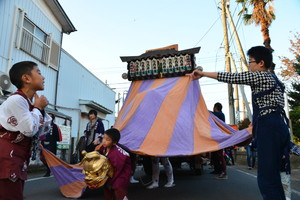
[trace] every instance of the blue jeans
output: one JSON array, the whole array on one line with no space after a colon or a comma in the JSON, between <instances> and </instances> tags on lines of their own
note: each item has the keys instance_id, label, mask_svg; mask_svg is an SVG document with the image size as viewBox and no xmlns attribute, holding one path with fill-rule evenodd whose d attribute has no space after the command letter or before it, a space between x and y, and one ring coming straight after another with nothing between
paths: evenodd
<instances>
[{"instance_id":1,"label":"blue jeans","mask_svg":"<svg viewBox=\"0 0 300 200\"><path fill-rule=\"evenodd\" d=\"M246 148L247 154L247 161L248 167L254 168L255 167L256 157L256 152L251 146L247 146Z\"/></svg>"},{"instance_id":2,"label":"blue jeans","mask_svg":"<svg viewBox=\"0 0 300 200\"><path fill-rule=\"evenodd\" d=\"M258 118L255 133L257 137L258 168L258 174L257 179L259 188L264 200L286 200L281 180L280 173L281 164L284 149L289 145L290 137L288 128L283 119L279 113L274 112L260 117Z\"/></svg>"}]
</instances>

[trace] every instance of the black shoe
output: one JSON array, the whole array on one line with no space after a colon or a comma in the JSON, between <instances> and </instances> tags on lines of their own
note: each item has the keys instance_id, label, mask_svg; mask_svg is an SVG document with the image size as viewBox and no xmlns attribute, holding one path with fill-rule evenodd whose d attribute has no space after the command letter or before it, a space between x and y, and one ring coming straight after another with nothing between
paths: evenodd
<instances>
[{"instance_id":1,"label":"black shoe","mask_svg":"<svg viewBox=\"0 0 300 200\"><path fill-rule=\"evenodd\" d=\"M211 174L220 174L220 173L216 171L212 171L212 172L209 173Z\"/></svg>"}]
</instances>

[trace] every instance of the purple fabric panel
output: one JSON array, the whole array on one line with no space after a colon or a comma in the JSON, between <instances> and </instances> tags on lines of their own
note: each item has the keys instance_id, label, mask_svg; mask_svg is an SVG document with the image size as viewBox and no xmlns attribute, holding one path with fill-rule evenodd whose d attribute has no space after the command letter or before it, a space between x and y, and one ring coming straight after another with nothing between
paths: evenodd
<instances>
[{"instance_id":1,"label":"purple fabric panel","mask_svg":"<svg viewBox=\"0 0 300 200\"><path fill-rule=\"evenodd\" d=\"M210 114L214 116L215 119L219 122L227 129L232 133L232 135L228 135L228 134L222 132L218 127L212 118L212 116L209 117L209 121L211 125L211 135L212 139L213 139L219 143L220 149L223 149L234 145L244 141L252 136L250 134L246 129L239 131L238 131L234 129L215 116L211 113Z\"/></svg>"},{"instance_id":2,"label":"purple fabric panel","mask_svg":"<svg viewBox=\"0 0 300 200\"><path fill-rule=\"evenodd\" d=\"M179 79L178 77L174 78L168 78L162 85L157 88L148 91L143 100L131 118L129 122L125 128L121 132L121 138L119 143L125 146L131 150L137 150L140 146L144 140L152 126L153 122L154 122L161 105L169 91L171 90ZM158 133L161 134L163 133Z\"/></svg>"},{"instance_id":3,"label":"purple fabric panel","mask_svg":"<svg viewBox=\"0 0 300 200\"><path fill-rule=\"evenodd\" d=\"M141 93L149 89L152 84L153 84L154 80L154 79L150 80L147 80L143 81L139 89L138 93Z\"/></svg>"},{"instance_id":4,"label":"purple fabric panel","mask_svg":"<svg viewBox=\"0 0 300 200\"><path fill-rule=\"evenodd\" d=\"M228 140L224 140L224 141L220 143L220 148L222 149L235 145L244 141L250 138L251 136L249 132L248 133L247 129L242 129L244 130L237 131L232 135L231 136Z\"/></svg>"},{"instance_id":5,"label":"purple fabric panel","mask_svg":"<svg viewBox=\"0 0 300 200\"><path fill-rule=\"evenodd\" d=\"M50 166L51 171L53 174L55 178L58 185L58 186L62 186L76 181L84 181L84 179L85 175L82 173L82 169L75 168L69 169L67 168L63 165L57 165L59 166L51 167Z\"/></svg>"},{"instance_id":6,"label":"purple fabric panel","mask_svg":"<svg viewBox=\"0 0 300 200\"><path fill-rule=\"evenodd\" d=\"M148 89L149 89L152 84L154 80L145 80L147 81L143 81L139 89L138 93L141 93ZM134 100L133 98L133 101L129 103L124 112L120 122L121 123L124 119L128 113L132 106L132 104ZM131 92L131 91L130 89L129 91L128 94L130 94L129 92ZM127 97L126 96L126 100L125 102L127 101ZM132 84L130 88L131 89L132 88ZM126 95L128 96L130 95ZM125 103L124 104L125 106Z\"/></svg>"},{"instance_id":7,"label":"purple fabric panel","mask_svg":"<svg viewBox=\"0 0 300 200\"><path fill-rule=\"evenodd\" d=\"M167 156L182 155L188 155L194 152L194 117L199 99L200 95L200 89L198 81L192 81L188 89L188 92L182 105L180 109L174 129L170 143L168 149L166 153Z\"/></svg>"},{"instance_id":8,"label":"purple fabric panel","mask_svg":"<svg viewBox=\"0 0 300 200\"><path fill-rule=\"evenodd\" d=\"M120 123L122 123L126 115L127 115L131 108L133 103L133 101L131 101L127 106L124 112L120 121Z\"/></svg>"}]
</instances>

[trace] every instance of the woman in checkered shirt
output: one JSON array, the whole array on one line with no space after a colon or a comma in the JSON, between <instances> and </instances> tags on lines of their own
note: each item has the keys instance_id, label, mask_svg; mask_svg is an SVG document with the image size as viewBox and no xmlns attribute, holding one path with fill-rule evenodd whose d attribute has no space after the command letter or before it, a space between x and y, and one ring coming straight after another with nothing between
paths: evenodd
<instances>
[{"instance_id":1,"label":"woman in checkered shirt","mask_svg":"<svg viewBox=\"0 0 300 200\"><path fill-rule=\"evenodd\" d=\"M262 46L256 46L248 50L247 54L249 58L248 64L250 71L238 73L222 72L202 72L196 69L191 75L193 79L198 79L203 77L207 77L215 79L219 81L234 84L241 84L250 85L252 93L253 117L253 135L257 143L258 161L258 185L264 200L286 200L280 177L280 170L282 162L282 158L285 150L289 148L290 137L284 109L284 87L277 77L268 70L272 64L272 54L269 49ZM289 159L286 164L289 166ZM288 171L290 171L288 166Z\"/></svg>"}]
</instances>

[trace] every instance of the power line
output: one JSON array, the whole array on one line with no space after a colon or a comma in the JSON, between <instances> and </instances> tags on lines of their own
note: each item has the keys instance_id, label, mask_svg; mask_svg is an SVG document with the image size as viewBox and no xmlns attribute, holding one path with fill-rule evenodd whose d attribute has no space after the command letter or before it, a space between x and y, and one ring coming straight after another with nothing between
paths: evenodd
<instances>
[{"instance_id":1,"label":"power line","mask_svg":"<svg viewBox=\"0 0 300 200\"><path fill-rule=\"evenodd\" d=\"M123 84L130 84L132 82L123 82L121 83L108 83L108 85L112 85Z\"/></svg>"},{"instance_id":2,"label":"power line","mask_svg":"<svg viewBox=\"0 0 300 200\"><path fill-rule=\"evenodd\" d=\"M199 44L201 40L205 37L212 28L220 18L220 15L211 26L208 30L201 38L194 46L195 47Z\"/></svg>"}]
</instances>

